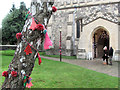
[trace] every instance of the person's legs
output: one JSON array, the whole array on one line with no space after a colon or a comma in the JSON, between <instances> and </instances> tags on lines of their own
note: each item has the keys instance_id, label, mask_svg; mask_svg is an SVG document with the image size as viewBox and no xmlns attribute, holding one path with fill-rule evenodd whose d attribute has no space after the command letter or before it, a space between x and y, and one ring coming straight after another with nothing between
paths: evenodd
<instances>
[{"instance_id":1,"label":"person's legs","mask_svg":"<svg viewBox=\"0 0 120 90\"><path fill-rule=\"evenodd\" d=\"M109 59L110 65L112 65L112 56L110 56Z\"/></svg>"},{"instance_id":2,"label":"person's legs","mask_svg":"<svg viewBox=\"0 0 120 90\"><path fill-rule=\"evenodd\" d=\"M105 60L106 58L104 56L103 60L103 64L106 64Z\"/></svg>"},{"instance_id":3,"label":"person's legs","mask_svg":"<svg viewBox=\"0 0 120 90\"><path fill-rule=\"evenodd\" d=\"M108 58L106 58L106 63L108 66Z\"/></svg>"},{"instance_id":4,"label":"person's legs","mask_svg":"<svg viewBox=\"0 0 120 90\"><path fill-rule=\"evenodd\" d=\"M104 56L103 58L103 62L105 60Z\"/></svg>"}]
</instances>

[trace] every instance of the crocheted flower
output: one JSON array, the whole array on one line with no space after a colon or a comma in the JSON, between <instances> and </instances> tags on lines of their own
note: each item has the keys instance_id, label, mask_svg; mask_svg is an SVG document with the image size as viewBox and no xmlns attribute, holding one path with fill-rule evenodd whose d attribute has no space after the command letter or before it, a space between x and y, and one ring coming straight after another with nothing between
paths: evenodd
<instances>
[{"instance_id":1,"label":"crocheted flower","mask_svg":"<svg viewBox=\"0 0 120 90\"><path fill-rule=\"evenodd\" d=\"M17 39L21 39L22 35L21 33L17 33L16 36Z\"/></svg>"},{"instance_id":2,"label":"crocheted flower","mask_svg":"<svg viewBox=\"0 0 120 90\"><path fill-rule=\"evenodd\" d=\"M17 77L17 72L16 71L12 71L11 74L13 77Z\"/></svg>"},{"instance_id":3,"label":"crocheted flower","mask_svg":"<svg viewBox=\"0 0 120 90\"><path fill-rule=\"evenodd\" d=\"M37 24L36 27L37 30L43 30L44 28L42 24Z\"/></svg>"},{"instance_id":4,"label":"crocheted flower","mask_svg":"<svg viewBox=\"0 0 120 90\"><path fill-rule=\"evenodd\" d=\"M57 10L57 9L54 5L52 8L53 13L54 12L58 11Z\"/></svg>"},{"instance_id":5,"label":"crocheted flower","mask_svg":"<svg viewBox=\"0 0 120 90\"><path fill-rule=\"evenodd\" d=\"M2 74L2 76L7 77L8 77L8 72L6 71L5 70Z\"/></svg>"}]
</instances>

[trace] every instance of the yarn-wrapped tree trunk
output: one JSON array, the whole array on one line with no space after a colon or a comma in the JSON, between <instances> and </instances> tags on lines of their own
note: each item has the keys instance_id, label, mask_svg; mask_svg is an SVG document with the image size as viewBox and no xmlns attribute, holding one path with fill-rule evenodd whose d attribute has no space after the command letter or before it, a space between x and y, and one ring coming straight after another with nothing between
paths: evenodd
<instances>
[{"instance_id":1,"label":"yarn-wrapped tree trunk","mask_svg":"<svg viewBox=\"0 0 120 90\"><path fill-rule=\"evenodd\" d=\"M17 88L17 90L22 89L22 90L26 88L26 86L24 84L24 77L27 76L29 77L31 74L34 67L34 62L35 64L36 57L38 57L38 51L37 51L41 46L42 41L43 43L44 38L44 34L42 30L34 30L30 29L31 25L33 22L33 17L36 23L42 24L46 29L47 27L47 25L50 18L52 14L52 6L54 2L50 0L32 0L31 3L31 5L29 15L27 19L23 28L22 33L21 31L22 37L20 38L18 38L18 42L17 47L15 52L14 57L10 64L7 72L8 74L5 78L5 80L2 86L2 89L8 88L12 89ZM29 52L27 56L25 50L28 45L29 43L32 52ZM15 73L16 71L17 73L17 74Z\"/></svg>"}]
</instances>

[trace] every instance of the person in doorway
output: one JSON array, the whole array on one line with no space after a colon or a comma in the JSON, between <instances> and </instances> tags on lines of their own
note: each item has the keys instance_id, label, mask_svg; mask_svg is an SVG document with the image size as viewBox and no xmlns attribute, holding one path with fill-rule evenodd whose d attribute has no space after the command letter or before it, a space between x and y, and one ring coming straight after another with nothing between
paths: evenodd
<instances>
[{"instance_id":1,"label":"person in doorway","mask_svg":"<svg viewBox=\"0 0 120 90\"><path fill-rule=\"evenodd\" d=\"M106 46L103 48L104 52L102 59L103 57L103 64L107 64L108 66L108 53L107 46ZM106 63L105 61L106 59Z\"/></svg>"},{"instance_id":2,"label":"person in doorway","mask_svg":"<svg viewBox=\"0 0 120 90\"><path fill-rule=\"evenodd\" d=\"M112 47L110 47L109 52L109 59L110 65L112 65L112 61L113 53L114 51Z\"/></svg>"}]
</instances>

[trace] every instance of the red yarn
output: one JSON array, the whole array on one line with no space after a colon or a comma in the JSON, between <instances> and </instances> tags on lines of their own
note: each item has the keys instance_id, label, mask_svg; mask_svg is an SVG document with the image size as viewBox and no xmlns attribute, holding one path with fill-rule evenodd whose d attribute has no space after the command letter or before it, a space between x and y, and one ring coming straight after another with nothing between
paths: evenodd
<instances>
[{"instance_id":1,"label":"red yarn","mask_svg":"<svg viewBox=\"0 0 120 90\"><path fill-rule=\"evenodd\" d=\"M8 72L6 71L5 70L2 74L2 76L7 77L8 77Z\"/></svg>"},{"instance_id":2,"label":"red yarn","mask_svg":"<svg viewBox=\"0 0 120 90\"><path fill-rule=\"evenodd\" d=\"M26 51L26 55L30 55L28 54L33 52L32 51L30 46L29 43L24 51L25 53Z\"/></svg>"},{"instance_id":3,"label":"red yarn","mask_svg":"<svg viewBox=\"0 0 120 90\"><path fill-rule=\"evenodd\" d=\"M21 39L22 35L21 33L17 33L16 36L17 39Z\"/></svg>"},{"instance_id":4,"label":"red yarn","mask_svg":"<svg viewBox=\"0 0 120 90\"><path fill-rule=\"evenodd\" d=\"M58 11L57 10L57 9L54 5L52 8L53 13L54 12Z\"/></svg>"},{"instance_id":5,"label":"red yarn","mask_svg":"<svg viewBox=\"0 0 120 90\"><path fill-rule=\"evenodd\" d=\"M16 71L12 71L11 74L13 77L17 77L17 72Z\"/></svg>"},{"instance_id":6,"label":"red yarn","mask_svg":"<svg viewBox=\"0 0 120 90\"><path fill-rule=\"evenodd\" d=\"M37 24L36 27L37 30L43 30L44 28L42 24Z\"/></svg>"},{"instance_id":7,"label":"red yarn","mask_svg":"<svg viewBox=\"0 0 120 90\"><path fill-rule=\"evenodd\" d=\"M41 58L38 52L38 61L39 65L40 65L42 61L41 62Z\"/></svg>"}]
</instances>

